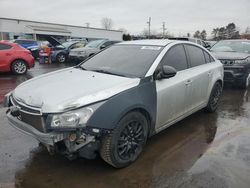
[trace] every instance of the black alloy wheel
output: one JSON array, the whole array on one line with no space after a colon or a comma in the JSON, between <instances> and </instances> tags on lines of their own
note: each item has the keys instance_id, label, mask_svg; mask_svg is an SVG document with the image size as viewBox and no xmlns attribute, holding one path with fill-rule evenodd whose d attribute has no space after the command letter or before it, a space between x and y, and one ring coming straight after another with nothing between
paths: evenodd
<instances>
[{"instance_id":1,"label":"black alloy wheel","mask_svg":"<svg viewBox=\"0 0 250 188\"><path fill-rule=\"evenodd\" d=\"M209 101L207 106L206 109L208 112L212 112L216 111L217 107L218 107L218 103L222 93L222 87L220 83L218 82L217 81L213 87L212 91L210 95Z\"/></svg>"},{"instance_id":2,"label":"black alloy wheel","mask_svg":"<svg viewBox=\"0 0 250 188\"><path fill-rule=\"evenodd\" d=\"M102 143L100 151L100 154L104 161L105 161L111 165L116 168L122 168L127 166L136 160L142 151L147 139L148 133L148 122L145 116L141 113L137 111L133 111L124 116L119 122L114 130L109 134L102 138Z\"/></svg>"},{"instance_id":3,"label":"black alloy wheel","mask_svg":"<svg viewBox=\"0 0 250 188\"><path fill-rule=\"evenodd\" d=\"M135 120L133 121L127 123L127 124L121 133L118 141L117 150L119 157L125 160L128 160L134 158L138 152L142 147L144 143L144 140L143 127L141 123Z\"/></svg>"}]
</instances>

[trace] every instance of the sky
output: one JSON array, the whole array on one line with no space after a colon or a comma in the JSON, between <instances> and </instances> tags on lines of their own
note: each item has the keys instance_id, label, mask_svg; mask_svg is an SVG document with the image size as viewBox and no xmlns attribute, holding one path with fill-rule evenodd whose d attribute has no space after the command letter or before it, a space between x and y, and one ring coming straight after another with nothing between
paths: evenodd
<instances>
[{"instance_id":1,"label":"sky","mask_svg":"<svg viewBox=\"0 0 250 188\"><path fill-rule=\"evenodd\" d=\"M130 34L140 34L144 29L148 28L147 23L149 17L151 17L151 29L156 32L162 33L162 24L164 21L168 32L177 36L185 35L189 33L193 34L197 30L207 30L208 35L210 34L213 28L218 27L225 26L233 21L242 33L250 24L250 0L176 0L118 0L0 0L0 17L4 17L48 22L75 25L86 26L86 23L90 23L90 27L101 27L101 19L105 17L111 18L114 23L113 29L125 28Z\"/></svg>"}]
</instances>

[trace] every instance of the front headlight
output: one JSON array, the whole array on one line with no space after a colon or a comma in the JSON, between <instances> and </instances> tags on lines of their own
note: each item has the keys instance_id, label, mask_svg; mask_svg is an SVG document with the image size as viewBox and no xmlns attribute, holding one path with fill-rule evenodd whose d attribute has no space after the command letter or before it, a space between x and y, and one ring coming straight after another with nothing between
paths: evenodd
<instances>
[{"instance_id":1,"label":"front headlight","mask_svg":"<svg viewBox=\"0 0 250 188\"><path fill-rule=\"evenodd\" d=\"M58 114L52 115L51 124L50 123L51 128L71 128L84 127L89 119L92 115L104 102L100 102L100 103L95 104L87 107L81 108L77 110L67 112L62 114Z\"/></svg>"},{"instance_id":2,"label":"front headlight","mask_svg":"<svg viewBox=\"0 0 250 188\"><path fill-rule=\"evenodd\" d=\"M86 55L86 52L85 51L81 51L77 53L80 55Z\"/></svg>"},{"instance_id":3,"label":"front headlight","mask_svg":"<svg viewBox=\"0 0 250 188\"><path fill-rule=\"evenodd\" d=\"M247 58L242 60L235 60L235 64L245 64L250 63L250 57Z\"/></svg>"}]
</instances>

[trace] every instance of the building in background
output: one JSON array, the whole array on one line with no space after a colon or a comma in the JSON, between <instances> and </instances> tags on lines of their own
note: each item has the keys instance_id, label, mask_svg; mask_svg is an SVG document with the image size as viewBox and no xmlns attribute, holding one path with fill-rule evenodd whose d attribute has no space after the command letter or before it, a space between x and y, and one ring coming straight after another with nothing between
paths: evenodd
<instances>
[{"instance_id":1,"label":"building in background","mask_svg":"<svg viewBox=\"0 0 250 188\"><path fill-rule=\"evenodd\" d=\"M43 41L45 36L52 36L56 38L61 41L65 41L68 39L85 39L90 40L99 39L122 40L122 31L112 30L107 30L98 28L86 27L70 25L51 23L33 21L23 20L8 18L0 18L0 40L11 40L19 38L24 38L29 39L27 38Z\"/></svg>"}]
</instances>

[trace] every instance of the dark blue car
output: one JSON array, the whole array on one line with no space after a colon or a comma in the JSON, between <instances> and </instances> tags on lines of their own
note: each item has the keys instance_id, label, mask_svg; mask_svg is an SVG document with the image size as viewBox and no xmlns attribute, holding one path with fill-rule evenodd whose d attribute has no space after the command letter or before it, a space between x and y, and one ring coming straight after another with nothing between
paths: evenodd
<instances>
[{"instance_id":1,"label":"dark blue car","mask_svg":"<svg viewBox=\"0 0 250 188\"><path fill-rule=\"evenodd\" d=\"M18 44L24 48L25 48L31 51L32 54L34 58L38 58L39 56L39 46L37 41L36 40L28 39L16 39L14 40L13 41L13 42Z\"/></svg>"}]
</instances>

